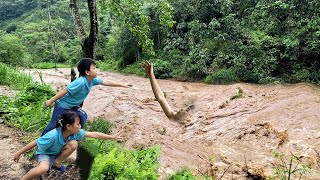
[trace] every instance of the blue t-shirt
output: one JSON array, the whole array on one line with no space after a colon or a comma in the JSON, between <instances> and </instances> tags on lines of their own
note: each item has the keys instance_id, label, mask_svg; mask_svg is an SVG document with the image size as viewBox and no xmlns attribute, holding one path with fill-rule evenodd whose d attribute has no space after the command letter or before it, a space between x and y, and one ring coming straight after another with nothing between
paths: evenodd
<instances>
[{"instance_id":1,"label":"blue t-shirt","mask_svg":"<svg viewBox=\"0 0 320 180\"><path fill-rule=\"evenodd\" d=\"M82 128L77 134L71 135L69 136L65 142L62 135L62 129L60 128L55 128L36 140L37 148L35 155L41 154L54 155L58 155L61 151L61 150L66 143L71 140L75 140L79 141L83 139L85 135L85 132Z\"/></svg>"},{"instance_id":2,"label":"blue t-shirt","mask_svg":"<svg viewBox=\"0 0 320 180\"><path fill-rule=\"evenodd\" d=\"M99 78L95 78L91 80L90 84L88 84L86 77L82 76L71 82L67 87L68 93L58 100L57 101L58 105L66 109L70 109L74 107L79 106L85 99L87 97L93 86L101 84L103 81L103 80Z\"/></svg>"}]
</instances>

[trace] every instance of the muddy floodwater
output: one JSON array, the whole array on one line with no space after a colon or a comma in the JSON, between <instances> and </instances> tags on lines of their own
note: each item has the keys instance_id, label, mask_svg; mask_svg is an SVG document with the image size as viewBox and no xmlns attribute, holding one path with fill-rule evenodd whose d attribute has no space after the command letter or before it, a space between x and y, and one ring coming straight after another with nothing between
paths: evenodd
<instances>
[{"instance_id":1,"label":"muddy floodwater","mask_svg":"<svg viewBox=\"0 0 320 180\"><path fill-rule=\"evenodd\" d=\"M299 164L311 166L311 172L302 176L304 180L313 180L320 179L320 88L311 84L269 85L257 85L242 83L227 85L210 85L199 83L180 82L169 80L157 80L171 107L177 111L182 108L190 106L189 116L181 122L176 122L168 119L163 112L159 104L155 99L148 79L146 78L99 71L97 76L104 78L134 85L130 88L122 88L95 86L85 101L83 108L89 115L89 121L101 117L109 120L117 124L117 132L120 128L124 130L122 135L128 139L125 144L128 148L137 147L147 148L156 145L160 145L159 169L160 179L164 178L169 174L185 167L190 168L195 174L212 175L218 179L245 179L264 178L274 174L274 167L279 166L278 159L271 156L274 151L285 155L284 159L288 164L292 153L300 159ZM65 87L70 81L70 69L62 69L36 70L27 70L38 81L41 73L44 81L50 84L55 91ZM231 98L238 94L239 98Z\"/></svg>"}]
</instances>

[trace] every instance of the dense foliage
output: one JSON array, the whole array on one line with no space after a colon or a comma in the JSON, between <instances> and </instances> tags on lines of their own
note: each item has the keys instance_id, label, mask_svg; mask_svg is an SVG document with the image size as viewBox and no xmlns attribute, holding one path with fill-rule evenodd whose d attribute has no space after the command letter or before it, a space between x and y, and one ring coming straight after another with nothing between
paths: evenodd
<instances>
[{"instance_id":1,"label":"dense foliage","mask_svg":"<svg viewBox=\"0 0 320 180\"><path fill-rule=\"evenodd\" d=\"M103 180L110 179L110 180L117 179L157 179L158 175L157 170L158 163L157 162L159 155L159 148L160 147L156 146L152 148L144 149L136 149L130 150L122 148L113 141L106 141L88 138L84 142L80 143L80 147L81 151L86 151L90 157L94 159L90 172L88 179L99 179ZM85 129L89 131L96 131L106 133L110 133L112 127L115 127L111 123L103 119L99 119L95 121L87 124ZM89 164L83 168L88 168Z\"/></svg>"},{"instance_id":2,"label":"dense foliage","mask_svg":"<svg viewBox=\"0 0 320 180\"><path fill-rule=\"evenodd\" d=\"M156 64L155 73L157 77L162 78L174 77L183 80L205 80L209 83L230 83L240 81L259 83L284 82L307 82L320 83L320 73L319 50L320 46L320 2L316 0L246 0L242 1L232 0L221 1L215 0L140 0L136 1L126 0L117 1L113 0L108 1L98 0L99 44L97 50L97 59L113 66L115 70L124 69L131 65L146 59ZM45 2L35 0L29 1L24 0L12 1L5 0L0 6L1 28L0 61L16 65L27 65L36 62L51 62L74 63L78 61L81 55L81 50L69 10L69 0L50 0L50 11L52 20L48 22L48 14ZM81 13L84 17L88 16L85 2L81 1ZM84 23L88 26L88 18L84 18ZM132 68L127 72L134 73L136 69Z\"/></svg>"},{"instance_id":3,"label":"dense foliage","mask_svg":"<svg viewBox=\"0 0 320 180\"><path fill-rule=\"evenodd\" d=\"M157 161L159 153L158 147L149 149L134 151L126 150L115 148L107 154L98 154L95 158L91 173L89 179L101 180L126 179L147 179L154 180L158 179L157 168Z\"/></svg>"},{"instance_id":4,"label":"dense foliage","mask_svg":"<svg viewBox=\"0 0 320 180\"><path fill-rule=\"evenodd\" d=\"M194 176L191 171L186 169L181 169L183 170L180 170L175 173L170 175L167 179L170 180L214 180L214 179L213 177L209 178L208 178L201 176Z\"/></svg>"},{"instance_id":5,"label":"dense foliage","mask_svg":"<svg viewBox=\"0 0 320 180\"><path fill-rule=\"evenodd\" d=\"M43 102L48 99L52 97L54 93L48 85L44 84L36 83L32 81L31 77L23 73L18 72L13 68L9 67L2 63L0 63L0 84L7 85L19 90L18 94L14 98L10 98L6 96L0 96L0 111L5 122L18 128L29 131L41 130L45 128L46 125L50 119L51 115L51 108L43 108Z\"/></svg>"}]
</instances>

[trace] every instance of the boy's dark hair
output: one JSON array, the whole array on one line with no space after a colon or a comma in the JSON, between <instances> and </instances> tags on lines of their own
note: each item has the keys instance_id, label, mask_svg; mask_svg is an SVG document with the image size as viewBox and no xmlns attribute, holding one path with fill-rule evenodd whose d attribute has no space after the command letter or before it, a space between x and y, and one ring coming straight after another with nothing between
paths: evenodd
<instances>
[{"instance_id":1,"label":"boy's dark hair","mask_svg":"<svg viewBox=\"0 0 320 180\"><path fill-rule=\"evenodd\" d=\"M68 124L72 125L75 121L76 117L80 117L79 116L76 112L71 110L66 110L68 111L64 111L61 115L59 119L56 124L56 128L61 127L62 127L62 131L65 130L67 124Z\"/></svg>"},{"instance_id":2,"label":"boy's dark hair","mask_svg":"<svg viewBox=\"0 0 320 180\"><path fill-rule=\"evenodd\" d=\"M86 70L90 71L90 67L92 64L95 65L95 61L93 59L89 58L82 58L78 64L77 68L79 73L79 76L85 76L85 72Z\"/></svg>"}]
</instances>

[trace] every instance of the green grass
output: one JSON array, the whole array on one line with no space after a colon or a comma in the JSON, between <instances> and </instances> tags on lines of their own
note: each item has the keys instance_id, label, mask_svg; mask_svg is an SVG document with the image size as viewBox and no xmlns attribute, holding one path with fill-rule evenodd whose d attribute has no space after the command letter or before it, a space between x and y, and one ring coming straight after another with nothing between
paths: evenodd
<instances>
[{"instance_id":1,"label":"green grass","mask_svg":"<svg viewBox=\"0 0 320 180\"><path fill-rule=\"evenodd\" d=\"M239 87L238 86L236 94L231 97L230 100L232 100L240 98L243 96L243 90Z\"/></svg>"},{"instance_id":2,"label":"green grass","mask_svg":"<svg viewBox=\"0 0 320 180\"><path fill-rule=\"evenodd\" d=\"M51 97L55 94L49 86L45 84L33 82L31 77L29 75L20 72L16 69L10 66L0 63L0 85L6 85L19 90L20 92L13 98L9 98L5 96L0 97L0 111L3 112L2 117L6 123L26 131L35 131L44 129L51 116L51 108L43 108L43 102Z\"/></svg>"},{"instance_id":3,"label":"green grass","mask_svg":"<svg viewBox=\"0 0 320 180\"><path fill-rule=\"evenodd\" d=\"M234 70L232 69L220 69L206 77L205 82L209 84L229 84L234 83L239 81L239 79L236 74Z\"/></svg>"},{"instance_id":4,"label":"green grass","mask_svg":"<svg viewBox=\"0 0 320 180\"><path fill-rule=\"evenodd\" d=\"M29 83L12 99L5 96L0 97L0 111L4 112L2 116L6 123L23 130L31 132L34 131L42 131L50 119L51 115L51 108L43 108L43 102L48 99L52 97L54 94L50 87L44 84L34 83Z\"/></svg>"},{"instance_id":5,"label":"green grass","mask_svg":"<svg viewBox=\"0 0 320 180\"><path fill-rule=\"evenodd\" d=\"M140 62L134 62L136 63L129 65L131 66L128 66L122 70L121 71L122 73L127 74L132 74L140 76L144 76L145 74L145 73L143 69L140 64Z\"/></svg>"},{"instance_id":6,"label":"green grass","mask_svg":"<svg viewBox=\"0 0 320 180\"><path fill-rule=\"evenodd\" d=\"M6 85L15 89L22 90L25 86L26 85L31 83L32 82L32 78L24 73L19 72L17 69L3 63L0 63L0 85Z\"/></svg>"},{"instance_id":7,"label":"green grass","mask_svg":"<svg viewBox=\"0 0 320 180\"><path fill-rule=\"evenodd\" d=\"M120 72L119 68L118 70L118 65L116 61L111 61L111 60L109 61L96 61L96 67L104 71L115 72Z\"/></svg>"},{"instance_id":8,"label":"green grass","mask_svg":"<svg viewBox=\"0 0 320 180\"><path fill-rule=\"evenodd\" d=\"M102 118L100 118L96 119L96 120L92 122L88 122L86 125L86 129L89 131L94 131L101 132L106 134L110 134L113 127L115 127L115 125L111 123L112 122L106 120Z\"/></svg>"},{"instance_id":9,"label":"green grass","mask_svg":"<svg viewBox=\"0 0 320 180\"><path fill-rule=\"evenodd\" d=\"M181 169L183 170L180 170L168 176L167 180L214 180L214 178L213 177L209 177L208 179L208 177L200 176L194 176L190 170L186 169Z\"/></svg>"},{"instance_id":10,"label":"green grass","mask_svg":"<svg viewBox=\"0 0 320 180\"><path fill-rule=\"evenodd\" d=\"M32 64L30 68L43 69L59 68L70 68L70 65L68 64L57 63L51 62L42 62L38 63Z\"/></svg>"},{"instance_id":11,"label":"green grass","mask_svg":"<svg viewBox=\"0 0 320 180\"><path fill-rule=\"evenodd\" d=\"M120 69L118 65L118 62L110 60L111 61L96 61L97 68L102 69L100 70L111 72L115 72L127 74L132 74L140 76L144 76L145 74L143 69L140 64L140 62L136 62L133 64L129 65L125 68L124 69Z\"/></svg>"},{"instance_id":12,"label":"green grass","mask_svg":"<svg viewBox=\"0 0 320 180\"><path fill-rule=\"evenodd\" d=\"M90 179L100 180L127 179L143 179L154 180L158 179L157 168L158 164L157 162L159 155L159 147L155 145L155 147L147 149L142 150L136 149L137 150L132 150L117 148L112 149L109 153L105 154L99 154L95 157L94 161L89 178Z\"/></svg>"}]
</instances>

